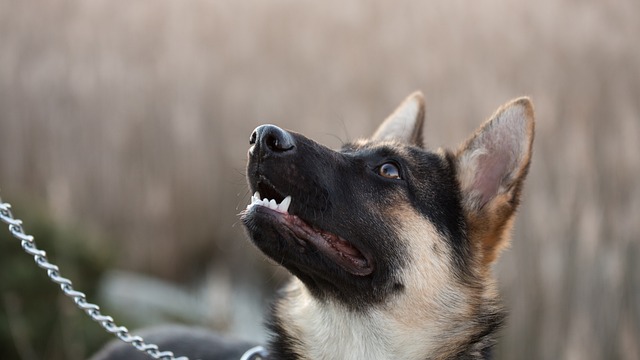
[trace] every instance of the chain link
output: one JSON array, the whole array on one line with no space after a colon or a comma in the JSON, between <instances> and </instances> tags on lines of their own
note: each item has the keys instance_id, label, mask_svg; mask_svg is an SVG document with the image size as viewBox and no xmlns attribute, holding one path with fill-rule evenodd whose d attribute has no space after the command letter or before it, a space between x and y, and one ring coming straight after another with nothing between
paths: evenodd
<instances>
[{"instance_id":1,"label":"chain link","mask_svg":"<svg viewBox=\"0 0 640 360\"><path fill-rule=\"evenodd\" d=\"M98 305L87 302L85 294L74 289L70 280L61 276L58 266L51 263L47 260L46 252L37 248L33 236L26 234L23 229L21 220L14 218L11 211L11 205L8 203L3 203L0 198L0 220L9 225L9 230L14 237L21 241L21 245L25 252L33 256L36 263L39 267L45 269L50 279L55 283L59 284L61 289L65 295L72 299L78 307L82 310L92 319L103 327L108 332L113 334L121 340L130 344L138 350L147 354L155 359L166 360L190 360L186 357L175 357L172 351L160 351L157 345L153 344L148 344L139 336L133 336L126 327L116 325L112 317L102 314Z\"/></svg>"},{"instance_id":2,"label":"chain link","mask_svg":"<svg viewBox=\"0 0 640 360\"><path fill-rule=\"evenodd\" d=\"M257 346L248 350L244 353L240 359L241 360L266 360L268 355L268 351L262 346Z\"/></svg>"}]
</instances>

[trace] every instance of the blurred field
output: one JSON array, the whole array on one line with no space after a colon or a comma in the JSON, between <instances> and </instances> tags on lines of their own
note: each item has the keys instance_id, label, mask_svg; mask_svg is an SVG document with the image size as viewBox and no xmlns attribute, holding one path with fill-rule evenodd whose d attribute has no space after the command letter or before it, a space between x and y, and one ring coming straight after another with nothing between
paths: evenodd
<instances>
[{"instance_id":1,"label":"blurred field","mask_svg":"<svg viewBox=\"0 0 640 360\"><path fill-rule=\"evenodd\" d=\"M215 302L218 315L207 325L233 330L232 322L244 315L223 315L237 308L237 287L254 307L264 304L283 275L261 258L244 237L236 215L248 202L243 170L250 131L265 121L298 131L335 148L344 140L365 136L412 90L422 89L428 101L426 140L431 147L456 146L501 104L516 96L531 95L536 106L537 128L534 157L511 249L504 254L496 270L511 315L497 351L499 359L640 359L640 25L638 0L589 1L543 0L534 2L449 0L445 2L398 1L274 1L136 0L121 2L102 0L0 0L0 182L3 200L45 208L59 224L81 224L109 244L116 255L115 268L165 279ZM88 350L80 341L64 358L83 358ZM3 229L0 241L12 241Z\"/></svg>"}]
</instances>

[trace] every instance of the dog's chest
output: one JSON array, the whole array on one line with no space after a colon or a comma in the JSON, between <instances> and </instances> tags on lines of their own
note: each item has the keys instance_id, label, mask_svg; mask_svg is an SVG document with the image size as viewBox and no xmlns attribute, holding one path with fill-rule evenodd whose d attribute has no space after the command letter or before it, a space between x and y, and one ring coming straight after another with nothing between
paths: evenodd
<instances>
[{"instance_id":1,"label":"dog's chest","mask_svg":"<svg viewBox=\"0 0 640 360\"><path fill-rule=\"evenodd\" d=\"M296 353L302 355L302 359L311 360L334 360L338 359L353 360L368 359L372 360L395 359L424 359L428 353L429 342L422 336L426 335L420 331L414 332L408 332L401 328L398 323L381 313L373 311L365 314L350 311L337 304L320 304L313 299L304 296L286 304L287 311L280 314L286 336L290 339Z\"/></svg>"},{"instance_id":2,"label":"dog's chest","mask_svg":"<svg viewBox=\"0 0 640 360\"><path fill-rule=\"evenodd\" d=\"M303 341L306 348L304 353L309 355L309 359L333 360L338 359L390 359L395 357L389 351L389 339L384 337L380 327L373 322L369 321L364 322L350 314L323 314L319 316L308 311L309 316L305 319L306 325L302 330L306 335Z\"/></svg>"}]
</instances>

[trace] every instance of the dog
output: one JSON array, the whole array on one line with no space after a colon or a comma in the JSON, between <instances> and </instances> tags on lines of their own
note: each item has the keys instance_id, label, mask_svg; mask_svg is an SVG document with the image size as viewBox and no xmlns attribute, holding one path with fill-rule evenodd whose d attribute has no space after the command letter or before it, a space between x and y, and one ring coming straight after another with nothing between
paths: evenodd
<instances>
[{"instance_id":1,"label":"dog","mask_svg":"<svg viewBox=\"0 0 640 360\"><path fill-rule=\"evenodd\" d=\"M504 105L456 150L426 150L423 144L424 98L420 91L412 94L381 124L372 137L351 142L334 151L302 135L271 125L261 125L251 134L248 155L247 176L252 198L241 219L252 242L270 259L286 268L293 276L274 301L267 323L271 336L264 358L271 360L404 359L408 360L443 359L489 359L506 312L501 304L492 273L492 265L507 245L531 159L534 134L534 113L531 101L523 96ZM194 359L239 359L242 353L254 345L250 343L229 343L216 336L185 329L166 328L148 333L147 341L156 341L161 348ZM93 360L144 359L144 354L123 343L110 345Z\"/></svg>"}]
</instances>

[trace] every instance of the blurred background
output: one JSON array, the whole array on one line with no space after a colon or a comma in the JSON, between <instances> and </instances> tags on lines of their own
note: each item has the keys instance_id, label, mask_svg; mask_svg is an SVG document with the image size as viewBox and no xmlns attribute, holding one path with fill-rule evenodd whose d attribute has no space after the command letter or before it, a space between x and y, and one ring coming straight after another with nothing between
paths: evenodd
<instances>
[{"instance_id":1,"label":"blurred background","mask_svg":"<svg viewBox=\"0 0 640 360\"><path fill-rule=\"evenodd\" d=\"M497 349L498 359L640 359L640 3L636 0L586 1L566 0L515 1L322 1L104 0L0 0L0 194L61 270L118 322L130 328L171 321L200 325L246 338L265 339L260 324L269 299L287 275L260 255L246 239L237 215L249 201L243 174L249 135L255 126L268 122L292 129L334 148L346 141L370 134L408 93L420 88L427 98L426 140L430 147L455 147L501 104L517 96L530 95L536 107L537 127L534 156L510 250L504 253L495 269L510 316ZM110 337L72 305L21 250L18 242L0 230L0 357L4 359L84 359Z\"/></svg>"}]
</instances>

